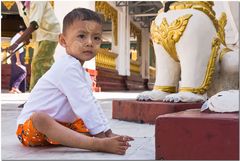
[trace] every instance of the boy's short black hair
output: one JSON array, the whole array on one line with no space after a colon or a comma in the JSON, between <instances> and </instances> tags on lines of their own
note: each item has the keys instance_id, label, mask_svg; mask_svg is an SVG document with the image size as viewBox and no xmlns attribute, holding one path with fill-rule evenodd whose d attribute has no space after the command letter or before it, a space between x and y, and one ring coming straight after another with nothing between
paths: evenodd
<instances>
[{"instance_id":1,"label":"boy's short black hair","mask_svg":"<svg viewBox=\"0 0 240 161\"><path fill-rule=\"evenodd\" d=\"M74 21L79 20L86 21L84 20L90 21L94 21L100 24L102 24L102 20L100 16L95 12L91 10L84 8L76 8L74 9L65 16L63 20L63 33L65 32L68 27L74 23Z\"/></svg>"}]
</instances>

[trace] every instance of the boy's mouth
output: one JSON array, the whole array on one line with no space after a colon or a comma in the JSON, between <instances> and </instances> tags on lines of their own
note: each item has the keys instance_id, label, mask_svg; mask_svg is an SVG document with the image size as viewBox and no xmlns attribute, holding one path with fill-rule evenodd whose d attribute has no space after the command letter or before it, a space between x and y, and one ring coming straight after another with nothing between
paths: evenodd
<instances>
[{"instance_id":1,"label":"boy's mouth","mask_svg":"<svg viewBox=\"0 0 240 161\"><path fill-rule=\"evenodd\" d=\"M88 51L83 51L84 54L91 55L93 54L93 51L87 50Z\"/></svg>"}]
</instances>

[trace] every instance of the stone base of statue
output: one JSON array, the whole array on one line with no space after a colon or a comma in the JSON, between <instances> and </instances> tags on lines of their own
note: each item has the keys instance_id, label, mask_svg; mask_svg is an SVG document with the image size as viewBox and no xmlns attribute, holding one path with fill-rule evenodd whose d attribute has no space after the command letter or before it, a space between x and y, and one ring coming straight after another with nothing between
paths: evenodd
<instances>
[{"instance_id":1,"label":"stone base of statue","mask_svg":"<svg viewBox=\"0 0 240 161\"><path fill-rule=\"evenodd\" d=\"M159 116L156 120L155 128L155 132L156 160L164 159L165 160L239 160L239 113L208 113L202 112L198 109L191 109L189 110Z\"/></svg>"},{"instance_id":2,"label":"stone base of statue","mask_svg":"<svg viewBox=\"0 0 240 161\"><path fill-rule=\"evenodd\" d=\"M147 101L126 100L113 100L113 108L112 117L113 119L117 119L125 121L131 121L140 123L144 123L155 124L155 122L156 118L160 115L181 111L188 109L196 109L194 108L200 109L202 104L203 103L169 103L165 102Z\"/></svg>"}]
</instances>

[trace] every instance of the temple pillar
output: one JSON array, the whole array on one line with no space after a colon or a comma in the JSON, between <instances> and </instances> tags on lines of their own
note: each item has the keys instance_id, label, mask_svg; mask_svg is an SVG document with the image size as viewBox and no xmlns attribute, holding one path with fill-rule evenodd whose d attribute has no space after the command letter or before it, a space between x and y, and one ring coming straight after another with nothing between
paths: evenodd
<instances>
[{"instance_id":1,"label":"temple pillar","mask_svg":"<svg viewBox=\"0 0 240 161\"><path fill-rule=\"evenodd\" d=\"M118 43L118 57L116 65L117 63L117 68L119 75L125 76L129 76L130 74L130 35L130 19L128 13L128 8L129 7L126 6L122 7L122 11L119 12L118 27Z\"/></svg>"},{"instance_id":2,"label":"temple pillar","mask_svg":"<svg viewBox=\"0 0 240 161\"><path fill-rule=\"evenodd\" d=\"M150 48L149 39L149 33L148 29L144 28L143 30L142 28L142 49L140 50L142 50L141 54L142 52L141 63L142 61L141 65L142 63L141 68L142 78L145 79L149 79L149 49L150 51L149 46Z\"/></svg>"}]
</instances>

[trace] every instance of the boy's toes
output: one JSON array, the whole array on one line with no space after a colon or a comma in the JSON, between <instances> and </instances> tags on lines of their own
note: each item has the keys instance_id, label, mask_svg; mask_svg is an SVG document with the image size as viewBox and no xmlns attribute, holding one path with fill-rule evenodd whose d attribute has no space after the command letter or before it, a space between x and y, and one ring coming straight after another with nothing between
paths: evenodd
<instances>
[{"instance_id":1,"label":"boy's toes","mask_svg":"<svg viewBox=\"0 0 240 161\"><path fill-rule=\"evenodd\" d=\"M119 145L122 146L126 146L130 147L131 145L126 141L122 142L120 142Z\"/></svg>"},{"instance_id":2,"label":"boy's toes","mask_svg":"<svg viewBox=\"0 0 240 161\"><path fill-rule=\"evenodd\" d=\"M121 150L125 150L126 151L127 150L129 146L124 146L120 147Z\"/></svg>"},{"instance_id":3,"label":"boy's toes","mask_svg":"<svg viewBox=\"0 0 240 161\"><path fill-rule=\"evenodd\" d=\"M116 136L115 138L119 141L125 141L125 140L124 136Z\"/></svg>"},{"instance_id":4,"label":"boy's toes","mask_svg":"<svg viewBox=\"0 0 240 161\"><path fill-rule=\"evenodd\" d=\"M134 138L129 136L125 136L123 137L127 140L125 141L133 141L134 139Z\"/></svg>"},{"instance_id":5,"label":"boy's toes","mask_svg":"<svg viewBox=\"0 0 240 161\"><path fill-rule=\"evenodd\" d=\"M126 152L126 150L120 149L117 153L120 155L124 155Z\"/></svg>"}]
</instances>

